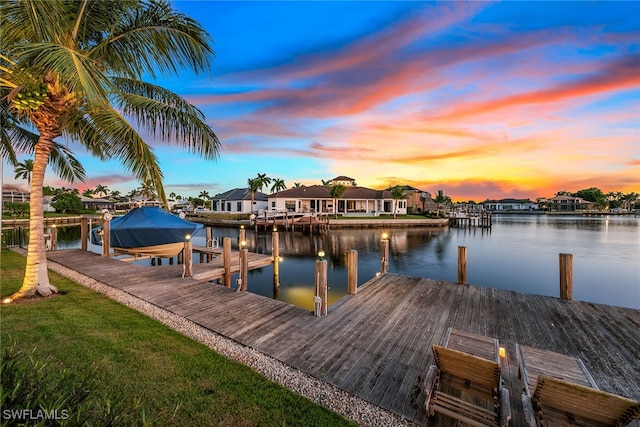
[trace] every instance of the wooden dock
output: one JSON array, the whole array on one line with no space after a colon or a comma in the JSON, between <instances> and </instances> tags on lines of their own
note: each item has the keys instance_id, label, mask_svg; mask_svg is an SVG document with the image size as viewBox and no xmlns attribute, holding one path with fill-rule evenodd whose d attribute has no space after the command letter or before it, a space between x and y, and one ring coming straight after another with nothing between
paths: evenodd
<instances>
[{"instance_id":1,"label":"wooden dock","mask_svg":"<svg viewBox=\"0 0 640 427\"><path fill-rule=\"evenodd\" d=\"M180 266L148 267L127 263L80 250L64 250L46 253L50 260L155 304L247 346L258 350L343 390L400 415L418 425L426 425L427 420L424 408L423 383L428 367L432 363L431 344L441 343L448 327L497 338L508 351L502 365L505 384L511 391L512 427L526 426L520 398L524 385L517 375L516 343L580 357L601 389L640 400L640 310L581 302L515 292L391 274L380 275L360 287L357 294L345 297L329 308L328 316L314 317L310 311L265 297L187 278L168 272ZM439 416L428 425L449 426L456 424Z\"/></svg>"},{"instance_id":2,"label":"wooden dock","mask_svg":"<svg viewBox=\"0 0 640 427\"><path fill-rule=\"evenodd\" d=\"M193 246L193 252L203 254L200 264L193 264L193 278L200 281L207 281L220 280L224 277L225 271L224 267L223 252L223 248L216 248ZM252 270L268 266L274 262L274 257L270 255L259 254L252 252L248 252L248 270ZM230 274L237 274L240 270L240 255L239 251L231 251ZM203 257L208 256L214 256L210 261L203 263Z\"/></svg>"}]
</instances>

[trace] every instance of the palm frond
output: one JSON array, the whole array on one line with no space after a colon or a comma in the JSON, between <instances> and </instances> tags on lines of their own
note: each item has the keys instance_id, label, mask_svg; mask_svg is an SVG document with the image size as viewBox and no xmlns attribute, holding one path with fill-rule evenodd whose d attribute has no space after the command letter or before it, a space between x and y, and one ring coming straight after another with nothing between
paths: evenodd
<instances>
[{"instance_id":1,"label":"palm frond","mask_svg":"<svg viewBox=\"0 0 640 427\"><path fill-rule=\"evenodd\" d=\"M54 172L62 179L71 183L78 181L84 182L86 178L86 173L84 168L79 161L68 148L54 141L54 146L50 156L50 164Z\"/></svg>"},{"instance_id":2,"label":"palm frond","mask_svg":"<svg viewBox=\"0 0 640 427\"><path fill-rule=\"evenodd\" d=\"M94 155L104 160L115 158L120 159L124 167L142 181L149 180L155 185L159 195L164 195L162 180L163 176L160 170L159 161L152 149L140 136L136 130L113 108L107 106L99 111L86 111L82 120L76 120L74 126L66 129L79 138L87 149Z\"/></svg>"},{"instance_id":3,"label":"palm frond","mask_svg":"<svg viewBox=\"0 0 640 427\"><path fill-rule=\"evenodd\" d=\"M212 39L199 23L192 19L171 9L170 3L165 0L142 2L143 7L129 9L128 14L123 14L116 27L112 29L112 33L90 52L90 56L104 63L113 75L141 79L146 73L155 79L157 73L177 75L179 69L188 67L197 72L208 71L210 67L210 58L214 55L211 47Z\"/></svg>"},{"instance_id":4,"label":"palm frond","mask_svg":"<svg viewBox=\"0 0 640 427\"><path fill-rule=\"evenodd\" d=\"M203 113L195 107L176 94L164 88L152 84L125 78L113 78L113 86L120 90L114 94L116 107L122 111L125 116L130 116L135 119L138 124L152 134L157 135L164 141L171 141L206 159L216 159L220 149L220 142L211 127L206 124L206 119Z\"/></svg>"}]
</instances>

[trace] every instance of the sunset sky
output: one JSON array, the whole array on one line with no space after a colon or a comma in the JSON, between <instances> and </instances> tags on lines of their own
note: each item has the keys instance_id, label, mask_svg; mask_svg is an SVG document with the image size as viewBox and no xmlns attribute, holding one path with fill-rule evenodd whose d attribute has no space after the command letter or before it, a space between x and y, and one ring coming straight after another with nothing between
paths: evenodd
<instances>
[{"instance_id":1,"label":"sunset sky","mask_svg":"<svg viewBox=\"0 0 640 427\"><path fill-rule=\"evenodd\" d=\"M166 192L195 197L204 189L212 195L246 184L247 179L261 173L284 180L289 188L296 182L310 185L342 174L356 179L358 185L379 188L405 183L433 193L441 189L454 200L551 197L558 191L597 187L605 191L640 192L640 2L446 2L440 3L388 2L196 2L174 2L175 8L199 21L214 39L216 55L210 75L196 77L185 71L180 77L157 81L200 108L221 140L223 148L217 161L207 162L171 146L155 145L164 170ZM76 150L88 174L88 181L72 186L83 189L102 184L125 193L140 185L118 162L102 163ZM13 168L4 165L4 185L27 182L14 180ZM49 172L45 185L72 187Z\"/></svg>"}]
</instances>

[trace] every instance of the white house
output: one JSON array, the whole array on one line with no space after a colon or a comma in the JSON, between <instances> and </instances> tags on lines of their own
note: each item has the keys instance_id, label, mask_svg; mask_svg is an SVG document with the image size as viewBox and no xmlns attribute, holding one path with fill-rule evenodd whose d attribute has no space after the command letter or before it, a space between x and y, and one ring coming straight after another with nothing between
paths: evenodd
<instances>
[{"instance_id":1,"label":"white house","mask_svg":"<svg viewBox=\"0 0 640 427\"><path fill-rule=\"evenodd\" d=\"M253 208L251 202L252 196L249 188L234 188L234 189L215 195L211 200L211 210L215 212L236 213L248 213L257 212L263 209L267 209L267 195L261 192L255 192L253 199Z\"/></svg>"},{"instance_id":2,"label":"white house","mask_svg":"<svg viewBox=\"0 0 640 427\"><path fill-rule=\"evenodd\" d=\"M487 200L482 203L485 210L490 211L531 211L538 210L539 208L536 202L534 202L529 199L520 199L506 198L508 199L492 200Z\"/></svg>"},{"instance_id":3,"label":"white house","mask_svg":"<svg viewBox=\"0 0 640 427\"><path fill-rule=\"evenodd\" d=\"M330 186L322 185L296 187L272 194L268 196L268 210L295 212L337 213L345 215L380 214L394 214L394 204L397 203L396 214L405 215L407 211L407 200L394 200L390 191L369 189L365 187L351 186L345 186L346 190L343 196L336 200L336 207L330 193Z\"/></svg>"}]
</instances>

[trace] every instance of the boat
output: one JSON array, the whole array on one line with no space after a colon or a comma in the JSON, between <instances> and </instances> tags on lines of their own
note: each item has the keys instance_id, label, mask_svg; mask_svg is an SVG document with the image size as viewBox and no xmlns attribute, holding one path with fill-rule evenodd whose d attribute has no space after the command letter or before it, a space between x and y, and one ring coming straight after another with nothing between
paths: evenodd
<instances>
[{"instance_id":1,"label":"boat","mask_svg":"<svg viewBox=\"0 0 640 427\"><path fill-rule=\"evenodd\" d=\"M260 210L254 220L256 225L260 225L264 226L269 225L282 225L287 226L304 220L308 221L316 217L312 212L292 212L284 210Z\"/></svg>"},{"instance_id":2,"label":"boat","mask_svg":"<svg viewBox=\"0 0 640 427\"><path fill-rule=\"evenodd\" d=\"M191 222L168 212L159 207L151 206L136 207L124 216L117 217L110 221L110 245L116 254L129 254L137 256L144 255L167 258L177 255L184 247L184 242L203 228L203 224ZM91 240L93 244L102 245L103 226L91 229Z\"/></svg>"}]
</instances>

